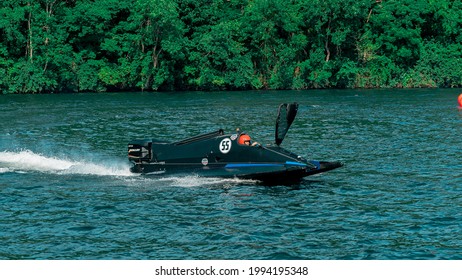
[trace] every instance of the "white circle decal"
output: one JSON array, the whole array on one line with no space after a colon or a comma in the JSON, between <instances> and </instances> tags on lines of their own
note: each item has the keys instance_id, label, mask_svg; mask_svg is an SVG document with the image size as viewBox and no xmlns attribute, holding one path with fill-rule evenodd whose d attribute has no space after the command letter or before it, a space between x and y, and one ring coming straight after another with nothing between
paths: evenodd
<instances>
[{"instance_id":1,"label":"white circle decal","mask_svg":"<svg viewBox=\"0 0 462 280\"><path fill-rule=\"evenodd\" d=\"M232 142L231 139L227 138L226 138L222 140L219 145L220 152L224 154L228 153L231 149Z\"/></svg>"}]
</instances>

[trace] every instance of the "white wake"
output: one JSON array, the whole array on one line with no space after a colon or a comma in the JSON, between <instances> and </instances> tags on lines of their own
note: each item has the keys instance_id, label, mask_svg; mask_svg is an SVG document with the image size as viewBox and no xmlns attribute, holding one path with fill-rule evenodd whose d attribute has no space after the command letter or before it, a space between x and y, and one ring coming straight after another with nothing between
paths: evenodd
<instances>
[{"instance_id":1,"label":"white wake","mask_svg":"<svg viewBox=\"0 0 462 280\"><path fill-rule=\"evenodd\" d=\"M158 182L167 183L165 184L181 187L214 187L212 186L229 187L234 186L240 184L244 184L253 185L257 183L257 181L244 179L232 178L207 177L203 177L196 175L189 175L187 176L176 176L174 177L170 176L157 179Z\"/></svg>"},{"instance_id":2,"label":"white wake","mask_svg":"<svg viewBox=\"0 0 462 280\"><path fill-rule=\"evenodd\" d=\"M118 162L114 159L95 163L95 159L89 160L76 160L68 158L60 158L53 156L49 156L27 150L19 151L6 151L0 152L0 174L9 172L20 173L37 172L62 175L87 175L124 177L127 183L131 181L134 185L153 186L197 187L212 187L216 186L223 187L230 187L241 184L255 185L257 181L232 178L223 178L203 177L191 174L192 175L164 176L163 174L152 176L143 176L130 172L130 166L128 162ZM97 156L94 158L103 158Z\"/></svg>"},{"instance_id":3,"label":"white wake","mask_svg":"<svg viewBox=\"0 0 462 280\"><path fill-rule=\"evenodd\" d=\"M29 150L23 150L15 152L6 151L0 152L0 173L11 172L22 172L33 171L50 173L69 174L99 175L102 176L134 176L129 170L129 163L124 163L106 162L96 163L88 161L78 161L70 159L63 159L47 156L33 152Z\"/></svg>"}]
</instances>

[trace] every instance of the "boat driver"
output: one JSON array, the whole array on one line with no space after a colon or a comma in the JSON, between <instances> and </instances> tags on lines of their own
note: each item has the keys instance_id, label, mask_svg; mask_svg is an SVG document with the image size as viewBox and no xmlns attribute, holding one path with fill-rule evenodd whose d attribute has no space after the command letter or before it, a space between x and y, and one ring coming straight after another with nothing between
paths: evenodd
<instances>
[{"instance_id":1,"label":"boat driver","mask_svg":"<svg viewBox=\"0 0 462 280\"><path fill-rule=\"evenodd\" d=\"M259 143L258 142L254 142L252 141L250 136L244 133L243 133L239 136L238 143L238 144L242 145L253 146L259 145Z\"/></svg>"}]
</instances>

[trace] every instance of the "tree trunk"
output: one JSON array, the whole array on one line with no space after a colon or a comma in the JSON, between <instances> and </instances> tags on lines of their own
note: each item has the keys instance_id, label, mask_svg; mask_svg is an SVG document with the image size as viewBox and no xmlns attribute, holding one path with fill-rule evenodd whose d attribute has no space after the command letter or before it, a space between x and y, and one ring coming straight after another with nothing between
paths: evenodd
<instances>
[{"instance_id":1,"label":"tree trunk","mask_svg":"<svg viewBox=\"0 0 462 280\"><path fill-rule=\"evenodd\" d=\"M33 59L33 51L32 32L32 28L31 30L32 23L31 25L32 16L31 5L29 1L27 5L29 7L28 22L28 39L26 49L26 56L30 58L29 59L32 63Z\"/></svg>"},{"instance_id":2,"label":"tree trunk","mask_svg":"<svg viewBox=\"0 0 462 280\"><path fill-rule=\"evenodd\" d=\"M330 18L328 22L328 26L327 28L328 34L326 35L325 46L326 56L325 60L327 63L330 59L330 55L329 42L329 38L330 28L331 30L330 26L331 20Z\"/></svg>"}]
</instances>

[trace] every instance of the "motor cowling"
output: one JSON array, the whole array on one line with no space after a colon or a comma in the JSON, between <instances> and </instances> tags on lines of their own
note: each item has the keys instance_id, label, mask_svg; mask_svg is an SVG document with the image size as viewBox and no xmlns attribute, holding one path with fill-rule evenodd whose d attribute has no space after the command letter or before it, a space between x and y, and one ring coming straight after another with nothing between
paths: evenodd
<instances>
[{"instance_id":1,"label":"motor cowling","mask_svg":"<svg viewBox=\"0 0 462 280\"><path fill-rule=\"evenodd\" d=\"M152 142L150 141L145 141L141 140L143 141L134 141L128 144L128 157L130 161L139 162L146 161L150 161L152 158L152 150L151 152Z\"/></svg>"}]
</instances>

